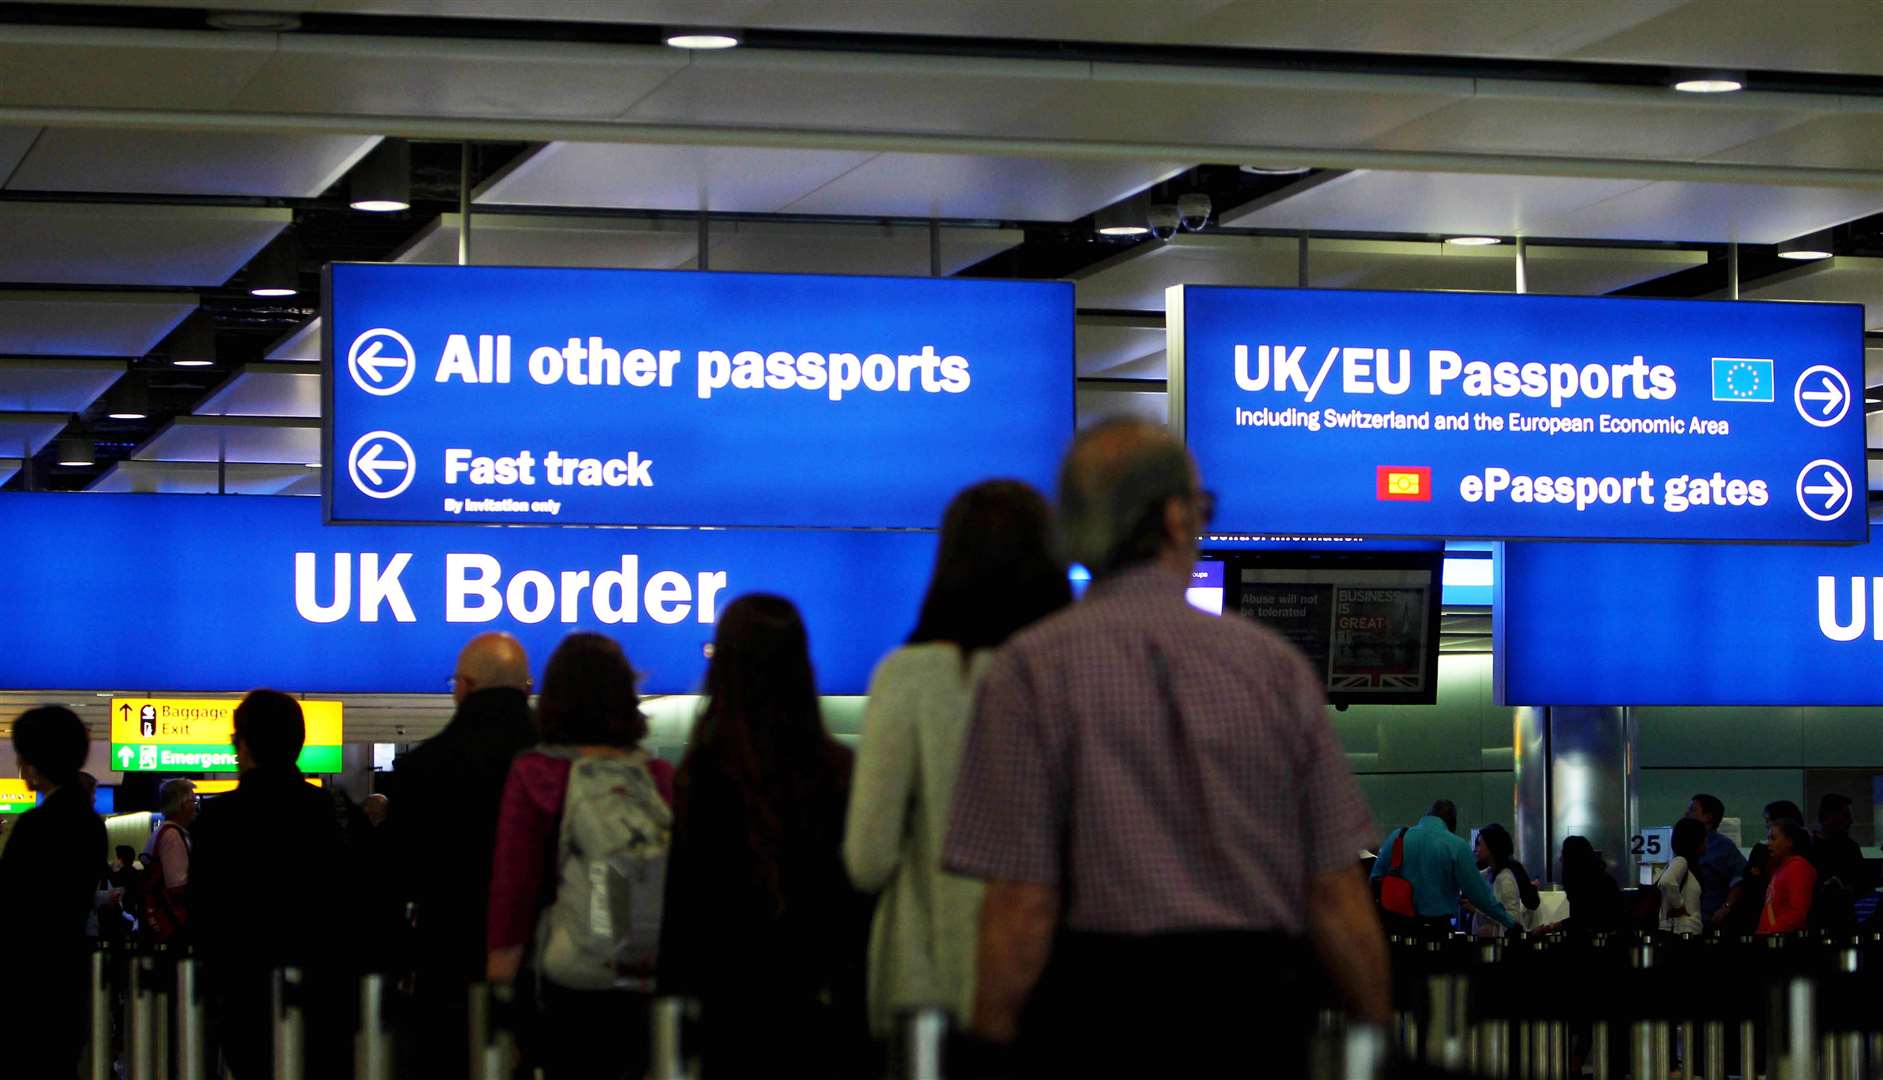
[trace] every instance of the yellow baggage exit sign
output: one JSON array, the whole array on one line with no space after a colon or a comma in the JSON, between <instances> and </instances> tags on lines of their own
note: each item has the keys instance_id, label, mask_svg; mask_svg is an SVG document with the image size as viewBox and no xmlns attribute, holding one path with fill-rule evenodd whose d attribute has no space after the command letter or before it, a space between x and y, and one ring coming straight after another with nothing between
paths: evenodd
<instances>
[{"instance_id":1,"label":"yellow baggage exit sign","mask_svg":"<svg viewBox=\"0 0 1883 1080\"><path fill-rule=\"evenodd\" d=\"M10 815L23 813L36 805L37 799L36 793L29 789L25 781L17 778L0 778L0 815Z\"/></svg>"},{"instance_id":2,"label":"yellow baggage exit sign","mask_svg":"<svg viewBox=\"0 0 1883 1080\"><path fill-rule=\"evenodd\" d=\"M240 699L113 698L111 705L111 750L113 767L126 772L237 772L233 743L233 713ZM342 704L334 701L301 701L306 728L306 742L297 764L306 773L337 773L341 770Z\"/></svg>"}]
</instances>

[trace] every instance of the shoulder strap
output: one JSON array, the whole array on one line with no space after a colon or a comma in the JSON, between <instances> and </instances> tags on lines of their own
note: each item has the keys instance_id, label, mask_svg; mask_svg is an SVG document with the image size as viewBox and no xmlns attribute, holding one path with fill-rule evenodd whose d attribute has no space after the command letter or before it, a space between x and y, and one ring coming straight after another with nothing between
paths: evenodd
<instances>
[{"instance_id":1,"label":"shoulder strap","mask_svg":"<svg viewBox=\"0 0 1883 1080\"><path fill-rule=\"evenodd\" d=\"M1404 848L1406 833L1410 827L1402 827L1399 831L1393 844L1390 868L1395 871L1402 870L1404 865Z\"/></svg>"}]
</instances>

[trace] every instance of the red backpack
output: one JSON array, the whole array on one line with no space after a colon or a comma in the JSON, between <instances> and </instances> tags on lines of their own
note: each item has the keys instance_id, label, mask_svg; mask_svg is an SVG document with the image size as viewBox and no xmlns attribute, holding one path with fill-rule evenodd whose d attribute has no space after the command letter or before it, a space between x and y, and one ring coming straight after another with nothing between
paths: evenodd
<instances>
[{"instance_id":1,"label":"red backpack","mask_svg":"<svg viewBox=\"0 0 1883 1080\"><path fill-rule=\"evenodd\" d=\"M1418 917L1412 884L1404 875L1404 849L1406 829L1402 828L1397 835L1392 846L1387 872L1379 881L1379 901L1382 908L1389 913L1409 918Z\"/></svg>"}]
</instances>

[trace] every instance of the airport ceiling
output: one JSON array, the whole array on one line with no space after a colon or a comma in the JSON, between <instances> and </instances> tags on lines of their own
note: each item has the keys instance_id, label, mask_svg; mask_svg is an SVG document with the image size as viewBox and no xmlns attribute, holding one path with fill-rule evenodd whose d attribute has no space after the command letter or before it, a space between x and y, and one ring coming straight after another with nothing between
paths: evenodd
<instances>
[{"instance_id":1,"label":"airport ceiling","mask_svg":"<svg viewBox=\"0 0 1883 1080\"><path fill-rule=\"evenodd\" d=\"M1162 289L1183 281L1314 286L1511 290L1522 236L1531 289L1574 294L1725 295L1733 244L1746 298L1862 301L1883 332L1883 5L1851 1L1579 0L1563 3L1343 0L235 0L209 3L12 3L0 7L0 482L11 488L312 494L319 489L319 268L331 260L457 261L467 200L475 263L698 268L749 270L1062 277L1077 282L1081 410L1163 417ZM1211 197L1211 226L1168 239L1103 239L1095 228L1188 194ZM349 206L371 179L409 180L409 210L371 214ZM668 48L674 29L731 30L744 40L723 53ZM1744 82L1738 93L1679 94L1672 83L1699 76ZM1836 256L1797 264L1776 256L1805 239ZM1494 247L1445 244L1462 234L1500 238ZM294 296L252 295L285 276ZM1883 385L1883 347L1867 382Z\"/></svg>"}]
</instances>

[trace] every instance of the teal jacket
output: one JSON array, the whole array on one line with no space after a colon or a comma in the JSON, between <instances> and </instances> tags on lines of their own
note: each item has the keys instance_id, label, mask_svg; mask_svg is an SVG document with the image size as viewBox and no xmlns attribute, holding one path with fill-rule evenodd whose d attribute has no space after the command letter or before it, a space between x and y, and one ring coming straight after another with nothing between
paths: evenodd
<instances>
[{"instance_id":1,"label":"teal jacket","mask_svg":"<svg viewBox=\"0 0 1883 1080\"><path fill-rule=\"evenodd\" d=\"M1402 874L1412 885L1416 910L1423 917L1447 917L1459 914L1461 895L1482 913L1510 929L1516 926L1477 869L1471 843L1453 834L1440 819L1428 815L1408 830L1394 830L1383 842L1371 873L1375 881L1386 876L1391 864L1393 844L1401 831L1406 833Z\"/></svg>"}]
</instances>

